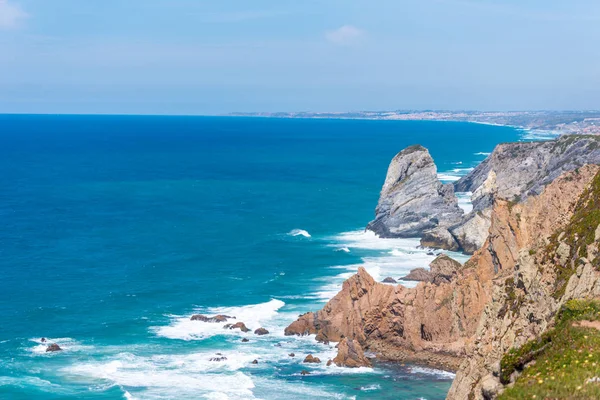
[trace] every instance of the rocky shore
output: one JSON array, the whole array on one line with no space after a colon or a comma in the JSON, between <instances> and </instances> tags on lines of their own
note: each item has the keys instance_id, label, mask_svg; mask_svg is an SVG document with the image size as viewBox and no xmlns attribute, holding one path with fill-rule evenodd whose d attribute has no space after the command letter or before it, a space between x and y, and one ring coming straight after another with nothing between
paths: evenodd
<instances>
[{"instance_id":1,"label":"rocky shore","mask_svg":"<svg viewBox=\"0 0 600 400\"><path fill-rule=\"evenodd\" d=\"M503 361L510 349L519 348L538 338L554 325L557 312L568 300L600 297L600 166L600 142L594 137L562 137L550 142L502 144L479 166L453 186L443 185L437 180L435 166L427 150L419 146L413 146L401 152L392 160L376 211L376 219L367 227L383 237L423 236L422 244L440 248L459 249L474 255L463 265L446 256L438 256L428 270L412 270L408 277L421 282L414 288L377 282L362 268L344 283L341 291L320 310L302 315L285 330L286 335L313 335L320 342L344 342L344 353L361 355L364 350L375 353L379 359L420 363L458 372L447 399L494 399L520 377L518 372L503 370ZM473 192L474 212L464 216L456 204L454 190Z\"/></svg>"}]
</instances>

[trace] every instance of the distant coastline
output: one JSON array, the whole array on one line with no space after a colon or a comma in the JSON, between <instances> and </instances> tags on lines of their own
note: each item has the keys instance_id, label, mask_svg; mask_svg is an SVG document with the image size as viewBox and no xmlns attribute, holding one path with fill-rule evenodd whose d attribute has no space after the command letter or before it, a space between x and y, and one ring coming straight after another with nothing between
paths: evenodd
<instances>
[{"instance_id":1,"label":"distant coastline","mask_svg":"<svg viewBox=\"0 0 600 400\"><path fill-rule=\"evenodd\" d=\"M261 112L251 113L231 113L227 116L282 118L306 118L323 119L328 118L345 119L390 120L419 121L444 121L467 122L499 126L507 126L548 135L577 134L600 135L600 111L522 111L500 112L456 111L371 111L349 112L283 112L265 113Z\"/></svg>"}]
</instances>

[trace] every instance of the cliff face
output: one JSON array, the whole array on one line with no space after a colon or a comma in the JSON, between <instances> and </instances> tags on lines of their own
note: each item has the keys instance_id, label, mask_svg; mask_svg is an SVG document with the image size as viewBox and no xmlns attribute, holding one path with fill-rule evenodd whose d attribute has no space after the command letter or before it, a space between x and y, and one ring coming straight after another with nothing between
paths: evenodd
<instances>
[{"instance_id":1,"label":"cliff face","mask_svg":"<svg viewBox=\"0 0 600 400\"><path fill-rule=\"evenodd\" d=\"M501 360L509 349L522 346L532 339L539 338L541 334L554 324L554 319L561 306L571 299L596 298L600 296L600 259L597 254L600 237L600 177L598 166L585 166L556 180L539 197L532 197L524 203L511 206L508 202L502 211L496 207L495 213L510 229L510 235L518 245L514 254L516 262L512 268L506 268L495 277L491 293L491 301L486 305L473 340L466 348L467 357L461 366L447 399L493 399L503 388L502 377L512 372L501 370Z\"/></svg>"},{"instance_id":2,"label":"cliff face","mask_svg":"<svg viewBox=\"0 0 600 400\"><path fill-rule=\"evenodd\" d=\"M584 166L557 179L545 188L539 196L532 196L520 204L497 198L490 212L489 234L484 244L468 262L445 280L419 283L416 288L395 287L375 282L364 269L344 283L342 290L320 311L303 315L286 329L286 334L316 334L317 340L339 341L343 337L357 340L362 347L375 352L382 358L420 362L459 370L448 399L476 399L493 398L501 386L499 379L499 360L510 347L520 345L544 331L552 322L558 307L569 298L600 295L598 264L596 257L600 235L600 179L598 166Z\"/></svg>"},{"instance_id":3,"label":"cliff face","mask_svg":"<svg viewBox=\"0 0 600 400\"><path fill-rule=\"evenodd\" d=\"M455 191L472 192L473 211L463 218L461 222L449 230L462 250L468 253L472 253L483 245L491 223L490 219L491 207L495 198L505 199L514 202L520 202L532 195L539 195L545 187L563 173L575 170L583 165L600 163L600 137L594 136L571 135L561 137L553 141L522 143L507 143L498 145L491 155L466 176L455 183Z\"/></svg>"},{"instance_id":4,"label":"cliff face","mask_svg":"<svg viewBox=\"0 0 600 400\"><path fill-rule=\"evenodd\" d=\"M436 167L428 151L421 146L416 145L406 148L395 156L391 161L376 210L376 218L366 227L382 237L419 237L424 231L441 226L448 226L458 223L463 214L455 197L452 185L444 185L438 180Z\"/></svg>"},{"instance_id":5,"label":"cliff face","mask_svg":"<svg viewBox=\"0 0 600 400\"><path fill-rule=\"evenodd\" d=\"M454 186L456 191L463 192L474 192L473 205L475 210L482 210L490 205L489 200L484 197L476 196L476 192L489 177L490 173L494 172L495 188L497 196L504 199L514 201L521 201L531 195L536 195L541 193L544 187L554 180L564 172L574 170L588 164L600 164L600 136L569 135L561 137L553 141L505 143L497 146L491 155L466 176L457 181Z\"/></svg>"}]
</instances>

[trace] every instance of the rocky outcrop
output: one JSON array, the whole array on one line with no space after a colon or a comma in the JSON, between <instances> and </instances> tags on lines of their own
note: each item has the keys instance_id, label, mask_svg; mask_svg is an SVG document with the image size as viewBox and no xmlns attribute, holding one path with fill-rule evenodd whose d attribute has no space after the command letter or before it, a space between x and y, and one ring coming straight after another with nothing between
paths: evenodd
<instances>
[{"instance_id":1,"label":"rocky outcrop","mask_svg":"<svg viewBox=\"0 0 600 400\"><path fill-rule=\"evenodd\" d=\"M535 142L504 143L497 146L492 154L467 175L455 183L454 188L456 192L473 192L472 198L473 211L460 222L449 230L461 250L471 254L482 246L491 224L490 217L491 209L494 199L498 198L516 203L521 202L530 196L540 194L546 186L563 173L576 170L585 164L600 164L600 137L585 135L567 135L551 141ZM440 245L439 248L446 248Z\"/></svg>"},{"instance_id":2,"label":"rocky outcrop","mask_svg":"<svg viewBox=\"0 0 600 400\"><path fill-rule=\"evenodd\" d=\"M483 393L491 393L496 387L498 362L503 353L512 346L519 345L541 333L550 325L560 303L573 296L600 295L599 275L600 263L594 256L598 251L597 240L600 236L600 175L596 178L598 189L592 188L599 166L584 166L557 179L538 196L533 196L520 204L496 198L490 216L489 234L483 246L462 266L442 257L430 268L445 280L438 282L421 282L414 289L377 283L363 268L344 283L341 291L319 311L302 315L285 330L286 335L315 334L318 341L355 340L365 349L384 359L416 362L459 371L448 399L483 399ZM571 228L569 224L575 217L589 222L590 215L599 220L593 228ZM592 208L580 212L589 201L581 200L595 192L599 198Z\"/></svg>"},{"instance_id":3,"label":"rocky outcrop","mask_svg":"<svg viewBox=\"0 0 600 400\"><path fill-rule=\"evenodd\" d=\"M445 283L449 282L456 277L458 272L463 267L460 263L444 254L441 254L429 264L430 269L420 268L413 269L410 273L401 279L407 281L411 281L430 282L438 285L445 282Z\"/></svg>"},{"instance_id":4,"label":"rocky outcrop","mask_svg":"<svg viewBox=\"0 0 600 400\"><path fill-rule=\"evenodd\" d=\"M51 343L53 344L48 345L46 349L46 352L53 352L62 351L62 348L57 344L55 343Z\"/></svg>"},{"instance_id":5,"label":"rocky outcrop","mask_svg":"<svg viewBox=\"0 0 600 400\"><path fill-rule=\"evenodd\" d=\"M529 196L540 194L545 187L563 173L568 171L572 171L587 164L600 164L600 137L585 135L565 135L555 140L542 142L520 142L499 144L491 155L466 176L455 183L455 190L462 192L476 192L489 178L491 171L495 174L495 188L498 197L511 201L523 200ZM476 196L473 200L474 209L479 210L486 208L490 203L485 196Z\"/></svg>"},{"instance_id":6,"label":"rocky outcrop","mask_svg":"<svg viewBox=\"0 0 600 400\"><path fill-rule=\"evenodd\" d=\"M368 224L367 228L382 237L420 237L425 231L440 227L443 228L451 226L459 222L464 212L459 207L451 184L444 185L437 179L437 170L432 158L427 150L423 146L416 145L407 148L396 155L390 163L387 174L376 209L376 219Z\"/></svg>"},{"instance_id":7,"label":"rocky outcrop","mask_svg":"<svg viewBox=\"0 0 600 400\"><path fill-rule=\"evenodd\" d=\"M235 319L235 317L224 315L217 315L212 317L208 317L204 315L200 314L194 314L190 319L190 320L195 321L207 322L212 323L216 323L225 322L229 319Z\"/></svg>"},{"instance_id":8,"label":"rocky outcrop","mask_svg":"<svg viewBox=\"0 0 600 400\"><path fill-rule=\"evenodd\" d=\"M422 233L420 242L421 246L426 247L441 249L451 251L457 251L461 249L461 246L453 234L450 232L448 227L438 227L426 231Z\"/></svg>"},{"instance_id":9,"label":"rocky outcrop","mask_svg":"<svg viewBox=\"0 0 600 400\"><path fill-rule=\"evenodd\" d=\"M318 357L314 357L314 356L310 354L306 356L303 362L306 363L321 363L321 361Z\"/></svg>"},{"instance_id":10,"label":"rocky outcrop","mask_svg":"<svg viewBox=\"0 0 600 400\"><path fill-rule=\"evenodd\" d=\"M250 329L246 327L246 325L242 322L238 322L234 324L227 324L223 327L226 329L234 330L235 329L239 329L243 332L249 332L250 330Z\"/></svg>"},{"instance_id":11,"label":"rocky outcrop","mask_svg":"<svg viewBox=\"0 0 600 400\"><path fill-rule=\"evenodd\" d=\"M269 332L267 329L261 327L261 328L256 329L254 332L254 334L262 336L262 335L266 335L270 333Z\"/></svg>"},{"instance_id":12,"label":"rocky outcrop","mask_svg":"<svg viewBox=\"0 0 600 400\"><path fill-rule=\"evenodd\" d=\"M338 345L338 352L336 357L331 361L338 366L343 367L355 368L362 367L371 367L371 363L365 356L363 350L358 341L346 338L344 338Z\"/></svg>"},{"instance_id":13,"label":"rocky outcrop","mask_svg":"<svg viewBox=\"0 0 600 400\"><path fill-rule=\"evenodd\" d=\"M385 283L389 283L396 284L397 282L394 278L390 277L387 277L381 282Z\"/></svg>"},{"instance_id":14,"label":"rocky outcrop","mask_svg":"<svg viewBox=\"0 0 600 400\"><path fill-rule=\"evenodd\" d=\"M600 297L600 260L598 256L598 245L600 238L600 176L598 166L584 166L577 171L564 175L548 186L540 196L531 198L522 204L515 204L504 201L495 210L495 217L506 226L504 239L506 243L515 243L512 247L515 261L513 267L500 270L495 276L491 299L486 306L473 339L466 348L468 356L461 366L447 399L469 398L474 400L493 399L502 391L504 382L500 382L503 375L500 360L509 349L522 346L530 340L537 338L553 324L556 313L565 302L571 299Z\"/></svg>"}]
</instances>

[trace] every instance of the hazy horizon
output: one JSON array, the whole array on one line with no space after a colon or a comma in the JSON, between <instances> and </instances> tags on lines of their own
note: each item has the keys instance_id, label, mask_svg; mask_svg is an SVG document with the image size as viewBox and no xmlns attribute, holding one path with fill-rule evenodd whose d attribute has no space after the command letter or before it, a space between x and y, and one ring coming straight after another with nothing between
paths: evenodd
<instances>
[{"instance_id":1,"label":"hazy horizon","mask_svg":"<svg viewBox=\"0 0 600 400\"><path fill-rule=\"evenodd\" d=\"M178 115L220 115L237 112L345 112L371 110L469 110L492 111L537 110L596 110L600 108L600 53L593 51L600 39L600 4L589 0L568 2L534 0L524 4L514 1L436 0L333 1L321 2L268 1L213 3L184 0L167 2L163 0L84 2L73 0L0 0L0 113Z\"/></svg>"}]
</instances>

